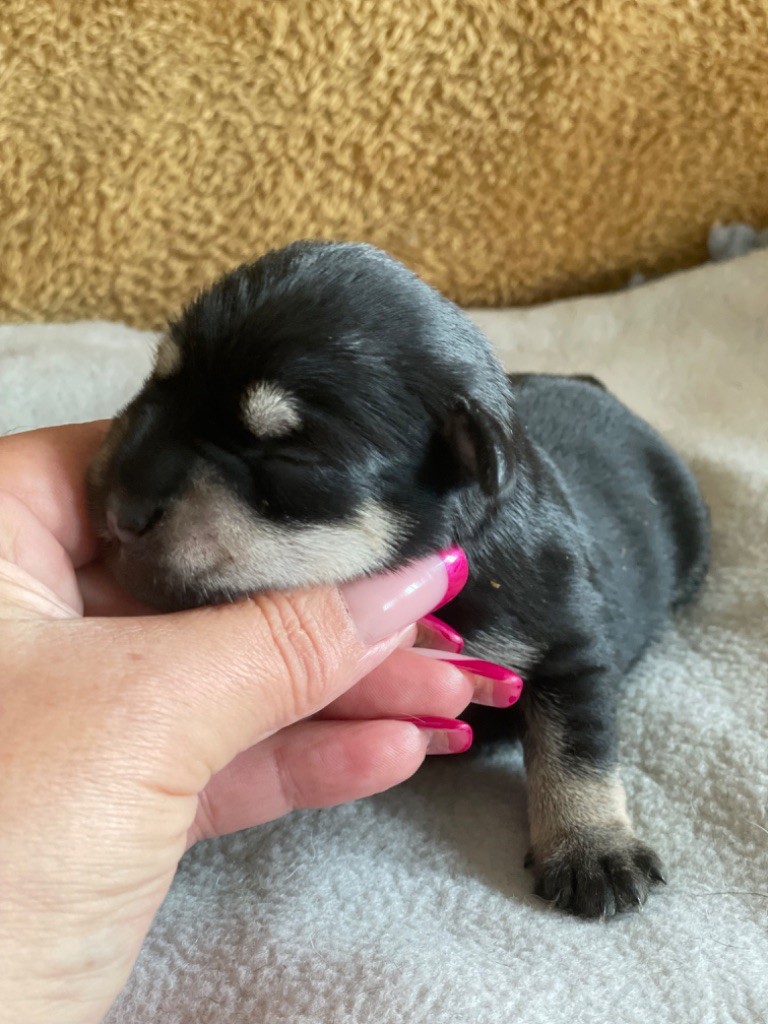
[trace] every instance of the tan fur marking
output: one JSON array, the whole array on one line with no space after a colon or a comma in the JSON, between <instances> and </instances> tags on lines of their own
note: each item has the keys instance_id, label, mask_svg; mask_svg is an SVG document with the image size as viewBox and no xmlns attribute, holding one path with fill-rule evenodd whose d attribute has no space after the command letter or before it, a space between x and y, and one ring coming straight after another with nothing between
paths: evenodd
<instances>
[{"instance_id":1,"label":"tan fur marking","mask_svg":"<svg viewBox=\"0 0 768 1024\"><path fill-rule=\"evenodd\" d=\"M242 404L242 412L246 425L258 437L275 437L289 432L299 426L300 420L290 397L274 384L265 382L254 385L247 391Z\"/></svg>"},{"instance_id":2,"label":"tan fur marking","mask_svg":"<svg viewBox=\"0 0 768 1024\"><path fill-rule=\"evenodd\" d=\"M168 517L163 534L163 564L178 582L207 588L241 593L265 588L282 588L319 583L337 583L383 567L400 528L392 516L373 503L360 509L355 517L344 523L297 526L285 526L258 516L237 500L228 489L208 475L197 480Z\"/></svg>"},{"instance_id":3,"label":"tan fur marking","mask_svg":"<svg viewBox=\"0 0 768 1024\"><path fill-rule=\"evenodd\" d=\"M632 829L626 809L626 795L616 768L604 773L584 765L572 766L564 755L563 728L555 710L544 713L529 708L526 713L528 732L525 744L529 816L532 847L539 857L544 851L551 851L565 836L581 830L599 828Z\"/></svg>"},{"instance_id":4,"label":"tan fur marking","mask_svg":"<svg viewBox=\"0 0 768 1024\"><path fill-rule=\"evenodd\" d=\"M539 653L533 645L528 643L502 631L489 630L476 633L466 645L465 653L496 662L523 674L535 665L538 658Z\"/></svg>"},{"instance_id":5,"label":"tan fur marking","mask_svg":"<svg viewBox=\"0 0 768 1024\"><path fill-rule=\"evenodd\" d=\"M164 379L171 376L178 371L181 365L182 358L181 351L177 343L167 335L160 340L156 353L154 367L154 376L159 379Z\"/></svg>"}]
</instances>

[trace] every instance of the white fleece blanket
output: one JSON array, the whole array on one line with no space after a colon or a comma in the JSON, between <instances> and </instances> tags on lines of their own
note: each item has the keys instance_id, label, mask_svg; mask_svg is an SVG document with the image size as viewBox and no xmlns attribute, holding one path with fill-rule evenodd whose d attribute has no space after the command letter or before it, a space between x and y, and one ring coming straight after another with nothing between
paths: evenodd
<instances>
[{"instance_id":1,"label":"white fleece blanket","mask_svg":"<svg viewBox=\"0 0 768 1024\"><path fill-rule=\"evenodd\" d=\"M595 373L689 457L711 504L714 520L714 567L702 600L683 615L633 673L623 698L622 745L629 805L639 833L660 850L671 884L650 899L645 911L602 926L560 916L531 896L531 876L521 867L527 843L520 753L504 749L480 760L433 759L414 780L387 794L342 808L297 814L270 826L201 845L187 856L109 1024L484 1024L623 1021L636 1024L694 1024L768 1021L768 465L768 253L756 253L609 296L564 302L536 309L474 313L511 368ZM0 430L108 415L132 392L149 363L151 337L114 324L0 327Z\"/></svg>"}]
</instances>

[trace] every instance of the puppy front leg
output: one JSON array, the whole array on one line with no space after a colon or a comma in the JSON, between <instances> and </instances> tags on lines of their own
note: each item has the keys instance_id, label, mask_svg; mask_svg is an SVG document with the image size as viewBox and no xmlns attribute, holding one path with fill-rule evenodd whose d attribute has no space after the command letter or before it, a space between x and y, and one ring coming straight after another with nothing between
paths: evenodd
<instances>
[{"instance_id":1,"label":"puppy front leg","mask_svg":"<svg viewBox=\"0 0 768 1024\"><path fill-rule=\"evenodd\" d=\"M603 918L643 904L653 884L664 880L661 863L655 852L635 837L626 809L625 791L620 779L616 754L614 681L600 673L562 680L536 680L525 700L525 753L532 862L536 873L536 894L565 910L588 918Z\"/></svg>"}]
</instances>

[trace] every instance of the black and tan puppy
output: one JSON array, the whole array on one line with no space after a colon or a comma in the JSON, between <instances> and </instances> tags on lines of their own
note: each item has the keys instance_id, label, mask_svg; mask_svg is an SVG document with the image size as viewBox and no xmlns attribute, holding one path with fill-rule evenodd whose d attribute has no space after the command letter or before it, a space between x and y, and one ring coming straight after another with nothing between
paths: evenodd
<instances>
[{"instance_id":1,"label":"black and tan puppy","mask_svg":"<svg viewBox=\"0 0 768 1024\"><path fill-rule=\"evenodd\" d=\"M467 638L467 652L516 668L528 680L519 706L527 770L532 859L539 893L562 908L595 918L640 905L663 873L657 856L633 834L618 770L616 716L619 681L678 604L695 595L708 561L708 515L696 482L681 460L652 429L591 379L505 375L488 342L462 312L392 259L369 246L299 242L223 277L171 323L159 347L154 372L132 403L117 417L90 474L97 524L110 540L110 561L118 578L135 595L168 609L224 600L259 590L341 581L389 568L456 542L466 550L471 570L469 584L441 614ZM496 712L495 723L512 734L514 712Z\"/></svg>"}]
</instances>

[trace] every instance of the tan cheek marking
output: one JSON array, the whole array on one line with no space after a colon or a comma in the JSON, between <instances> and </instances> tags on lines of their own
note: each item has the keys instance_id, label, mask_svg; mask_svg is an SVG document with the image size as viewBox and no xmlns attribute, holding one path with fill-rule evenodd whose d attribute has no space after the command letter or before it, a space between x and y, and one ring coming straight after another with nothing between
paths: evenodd
<instances>
[{"instance_id":1,"label":"tan cheek marking","mask_svg":"<svg viewBox=\"0 0 768 1024\"><path fill-rule=\"evenodd\" d=\"M167 518L164 530L164 567L180 583L239 593L268 588L284 588L321 583L337 583L381 567L389 555L399 533L399 525L384 510L372 504L361 509L353 521L337 524L288 527L256 517L223 486L209 479L199 478Z\"/></svg>"},{"instance_id":2,"label":"tan cheek marking","mask_svg":"<svg viewBox=\"0 0 768 1024\"><path fill-rule=\"evenodd\" d=\"M564 754L563 729L555 710L530 710L526 713L528 732L525 743L529 819L533 849L539 854L554 847L564 836L580 830L598 828L632 828L626 809L626 795L616 768L604 773L585 765L573 766Z\"/></svg>"},{"instance_id":3,"label":"tan cheek marking","mask_svg":"<svg viewBox=\"0 0 768 1024\"><path fill-rule=\"evenodd\" d=\"M178 371L181 365L181 351L177 343L171 337L166 336L161 339L156 352L154 367L154 376L159 379L164 379L171 376Z\"/></svg>"},{"instance_id":4,"label":"tan cheek marking","mask_svg":"<svg viewBox=\"0 0 768 1024\"><path fill-rule=\"evenodd\" d=\"M245 424L258 437L276 437L295 429L300 425L300 419L290 396L271 383L259 383L250 388L245 394L242 404L242 413Z\"/></svg>"}]
</instances>

